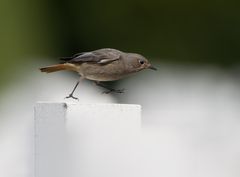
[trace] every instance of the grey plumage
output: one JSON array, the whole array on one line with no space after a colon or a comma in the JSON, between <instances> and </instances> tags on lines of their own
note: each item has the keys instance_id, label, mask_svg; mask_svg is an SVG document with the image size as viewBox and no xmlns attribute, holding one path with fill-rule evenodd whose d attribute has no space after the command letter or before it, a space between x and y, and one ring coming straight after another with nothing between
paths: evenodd
<instances>
[{"instance_id":1,"label":"grey plumage","mask_svg":"<svg viewBox=\"0 0 240 177\"><path fill-rule=\"evenodd\" d=\"M105 63L113 61L119 59L122 54L123 56L123 52L119 51L119 50L107 48L108 49L101 49L90 52L85 52L77 54L72 57L61 58L61 60L64 60L65 62L74 63L93 62L91 63Z\"/></svg>"},{"instance_id":2,"label":"grey plumage","mask_svg":"<svg viewBox=\"0 0 240 177\"><path fill-rule=\"evenodd\" d=\"M43 72L49 73L62 70L69 70L77 72L81 75L81 77L86 79L95 81L99 84L100 81L112 81L121 79L133 73L139 72L144 69L152 69L157 70L149 62L146 58L139 54L133 53L127 53L114 49L109 48L106 48L88 52L79 53L71 57L67 57L61 58L64 62L60 64L45 67L39 69ZM74 98L72 95L76 87L75 86L73 92L68 96ZM116 91L118 90L109 89L112 91Z\"/></svg>"}]
</instances>

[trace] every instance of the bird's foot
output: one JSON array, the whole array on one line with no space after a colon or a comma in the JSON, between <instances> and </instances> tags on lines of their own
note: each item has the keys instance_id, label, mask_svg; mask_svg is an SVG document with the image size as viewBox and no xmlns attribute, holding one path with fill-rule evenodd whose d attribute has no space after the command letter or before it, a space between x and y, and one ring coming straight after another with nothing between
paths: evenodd
<instances>
[{"instance_id":1,"label":"bird's foot","mask_svg":"<svg viewBox=\"0 0 240 177\"><path fill-rule=\"evenodd\" d=\"M103 94L116 93L124 93L125 89L110 89L102 92Z\"/></svg>"},{"instance_id":2,"label":"bird's foot","mask_svg":"<svg viewBox=\"0 0 240 177\"><path fill-rule=\"evenodd\" d=\"M68 94L70 95L64 98L66 99L71 98L79 101L80 100L76 97L74 97L72 93L70 94Z\"/></svg>"}]
</instances>

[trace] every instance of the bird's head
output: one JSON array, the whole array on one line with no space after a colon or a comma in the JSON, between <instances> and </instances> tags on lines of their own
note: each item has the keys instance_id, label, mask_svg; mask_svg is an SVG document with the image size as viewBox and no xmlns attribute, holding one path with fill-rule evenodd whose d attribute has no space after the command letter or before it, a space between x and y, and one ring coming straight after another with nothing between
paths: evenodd
<instances>
[{"instance_id":1,"label":"bird's head","mask_svg":"<svg viewBox=\"0 0 240 177\"><path fill-rule=\"evenodd\" d=\"M128 57L126 58L128 58L127 65L131 68L136 71L139 71L144 69L148 69L157 70L157 68L153 67L147 59L143 56L139 54L133 53L128 53Z\"/></svg>"}]
</instances>

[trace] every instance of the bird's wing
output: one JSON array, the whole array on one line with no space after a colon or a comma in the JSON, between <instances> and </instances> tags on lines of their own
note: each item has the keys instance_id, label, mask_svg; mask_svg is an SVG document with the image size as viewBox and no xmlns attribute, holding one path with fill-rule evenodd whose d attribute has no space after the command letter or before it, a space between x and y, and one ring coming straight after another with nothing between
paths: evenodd
<instances>
[{"instance_id":1,"label":"bird's wing","mask_svg":"<svg viewBox=\"0 0 240 177\"><path fill-rule=\"evenodd\" d=\"M114 61L119 59L121 55L120 53L115 51L116 50L110 50L106 49L104 50L98 50L91 52L80 53L75 55L72 57L66 58L62 58L62 60L63 60L70 63L81 63L88 62L104 64Z\"/></svg>"}]
</instances>

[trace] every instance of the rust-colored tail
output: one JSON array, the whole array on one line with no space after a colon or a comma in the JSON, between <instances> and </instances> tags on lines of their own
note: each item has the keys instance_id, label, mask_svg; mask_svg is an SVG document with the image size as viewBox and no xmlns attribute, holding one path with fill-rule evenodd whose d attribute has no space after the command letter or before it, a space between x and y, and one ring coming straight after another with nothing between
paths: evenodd
<instances>
[{"instance_id":1,"label":"rust-colored tail","mask_svg":"<svg viewBox=\"0 0 240 177\"><path fill-rule=\"evenodd\" d=\"M41 68L40 67L41 72L44 72L49 73L58 71L63 70L65 70L69 68L64 64L56 64L58 65L53 65Z\"/></svg>"}]
</instances>

